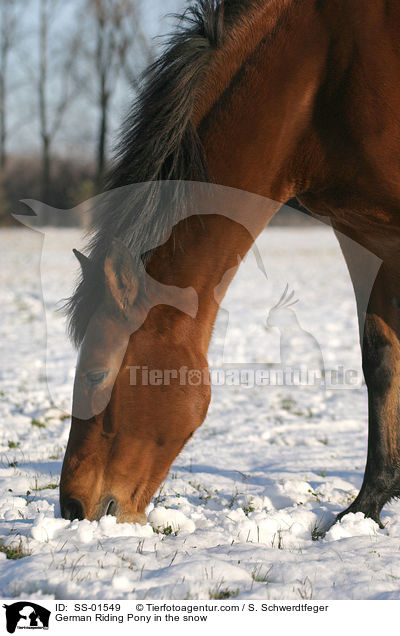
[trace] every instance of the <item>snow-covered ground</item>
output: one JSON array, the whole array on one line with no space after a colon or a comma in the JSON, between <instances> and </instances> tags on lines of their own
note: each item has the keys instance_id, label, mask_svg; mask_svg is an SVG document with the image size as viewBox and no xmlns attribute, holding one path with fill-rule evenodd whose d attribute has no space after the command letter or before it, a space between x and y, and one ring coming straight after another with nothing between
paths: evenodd
<instances>
[{"instance_id":1,"label":"snow-covered ground","mask_svg":"<svg viewBox=\"0 0 400 636\"><path fill-rule=\"evenodd\" d=\"M98 522L62 520L58 502L58 482L69 429L68 415L75 357L65 336L62 316L49 312L45 321L39 266L42 236L28 229L4 230L0 233L1 326L0 487L0 593L2 597L125 599L198 599L221 598L262 599L400 599L400 503L392 503L383 510L384 531L361 515L351 515L321 534L354 497L361 485L367 446L367 411L365 386L341 390L319 388L215 386L207 420L180 455L149 508L148 525L116 524L114 517L105 517ZM210 354L211 361L220 361L226 325L224 362L279 363L279 329L265 329L266 318L288 282L300 301L294 308L302 331L312 335L321 348L326 368L344 367L361 373L354 299L350 282L337 242L328 228L268 229L258 241L268 278L255 266L252 254L243 265L224 302ZM77 230L52 230L46 234L44 295L50 308L69 293L72 279L70 248L81 240Z\"/></svg>"}]
</instances>

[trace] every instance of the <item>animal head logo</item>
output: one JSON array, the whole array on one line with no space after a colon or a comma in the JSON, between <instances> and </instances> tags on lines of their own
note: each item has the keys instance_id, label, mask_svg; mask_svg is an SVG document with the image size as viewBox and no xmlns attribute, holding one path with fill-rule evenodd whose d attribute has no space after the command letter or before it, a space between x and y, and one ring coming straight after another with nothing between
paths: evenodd
<instances>
[{"instance_id":1,"label":"animal head logo","mask_svg":"<svg viewBox=\"0 0 400 636\"><path fill-rule=\"evenodd\" d=\"M50 616L51 612L45 608L35 603L28 601L30 602L17 602L9 605L5 604L3 606L6 611L6 626L8 633L13 634L16 629L48 629Z\"/></svg>"},{"instance_id":2,"label":"animal head logo","mask_svg":"<svg viewBox=\"0 0 400 636\"><path fill-rule=\"evenodd\" d=\"M22 201L32 210L30 214L14 215L16 219L24 225L39 232L42 236L42 245L40 273L47 327L46 371L45 376L52 403L63 411L68 413L70 393L64 392L75 372L75 367L79 363L73 345L67 343L63 363L59 365L56 354L59 346L57 336L62 328L63 315L60 311L68 298L72 296L77 278L88 283L86 287L91 290L90 302L83 303L79 315L83 323L89 315L96 317L103 306L105 283L110 293L110 300L122 306L125 312L125 298L120 294L120 282L125 287L125 271L134 271L134 281L128 280L133 286L140 281L140 289L152 302L146 305L140 317L143 321L152 306L160 304L172 306L194 318L198 310L198 295L193 287L182 288L160 283L147 273L143 260L145 255L165 243L178 223L193 215L221 215L243 226L254 239L259 231L256 212L263 208L263 217L272 216L273 202L258 196L228 188L207 184L184 182L179 201L180 217L175 213L176 203L176 182L159 182L155 196L153 183L125 186L99 195L70 210L64 210L53 208L39 201L29 200ZM103 216L113 218L118 210L137 219L138 231L133 233L140 243L131 245L120 227L119 238L111 230L107 240L106 258L96 260L89 244L88 256L82 253L82 244L87 242L87 231L82 231L82 237L73 232L67 232L63 238L63 269L60 269L60 256L54 240L54 233L48 225L71 224L71 219L80 219L82 227L86 228L90 225L89 216L96 224L96 219ZM160 218L164 219L161 230L148 227L145 222L145 215L138 202L151 200L151 195L156 199ZM140 327L136 312L134 325L128 319L129 335L120 329L113 341L113 354L120 356L113 366L117 368L126 349L126 338ZM109 396L109 390L97 405L88 405L90 413L82 405L84 400L76 400L73 409L77 408L76 416L85 419L94 412L102 411ZM94 335L98 342L102 339L106 330L103 323ZM110 375L106 381L111 388L113 377ZM77 259L83 272L79 278ZM95 375L92 380L96 383L100 376ZM90 335L86 327L85 332L87 341Z\"/></svg>"}]
</instances>

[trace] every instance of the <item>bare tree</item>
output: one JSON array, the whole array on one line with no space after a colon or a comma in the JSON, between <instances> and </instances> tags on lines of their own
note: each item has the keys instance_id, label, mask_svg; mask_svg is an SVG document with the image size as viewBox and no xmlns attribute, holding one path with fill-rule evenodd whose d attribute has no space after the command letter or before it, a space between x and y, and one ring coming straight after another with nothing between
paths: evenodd
<instances>
[{"instance_id":1,"label":"bare tree","mask_svg":"<svg viewBox=\"0 0 400 636\"><path fill-rule=\"evenodd\" d=\"M155 50L145 31L141 20L137 20L135 24L134 41L133 50L134 48L134 53L132 56L126 55L123 61L123 70L126 78L129 84L135 91L139 90L140 84L139 80L141 73L141 65L138 64L138 56L145 67L151 65L155 60Z\"/></svg>"},{"instance_id":2,"label":"bare tree","mask_svg":"<svg viewBox=\"0 0 400 636\"><path fill-rule=\"evenodd\" d=\"M94 21L95 33L95 43L89 54L94 60L94 65L96 73L96 98L99 114L96 159L96 185L99 190L102 184L105 168L107 141L111 101L122 73L136 89L140 70L140 64L130 65L129 56L136 48L141 59L147 62L152 59L151 47L141 26L140 13L140 0L88 0L90 18Z\"/></svg>"},{"instance_id":3,"label":"bare tree","mask_svg":"<svg viewBox=\"0 0 400 636\"><path fill-rule=\"evenodd\" d=\"M9 58L17 39L18 25L20 17L21 3L16 0L2 0L0 11L0 167L2 174L6 166L7 154L6 150L8 129L7 122L8 73L9 67Z\"/></svg>"},{"instance_id":4,"label":"bare tree","mask_svg":"<svg viewBox=\"0 0 400 636\"><path fill-rule=\"evenodd\" d=\"M51 156L51 147L55 137L61 126L66 111L79 92L79 84L75 80L75 70L78 59L80 40L80 30L75 29L71 40L65 40L60 47L61 51L57 61L57 73L55 73L54 65L50 68L49 34L55 13L60 7L59 0L40 0L39 5L39 70L37 83L39 108L39 124L41 143L42 171L41 186L41 197L44 202L48 202L49 196Z\"/></svg>"}]
</instances>

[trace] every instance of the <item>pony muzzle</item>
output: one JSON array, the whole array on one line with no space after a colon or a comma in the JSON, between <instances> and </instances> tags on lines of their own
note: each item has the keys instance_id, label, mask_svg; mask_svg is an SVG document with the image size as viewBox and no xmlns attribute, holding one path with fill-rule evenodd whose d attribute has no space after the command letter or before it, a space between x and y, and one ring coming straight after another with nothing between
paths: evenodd
<instances>
[{"instance_id":1,"label":"pony muzzle","mask_svg":"<svg viewBox=\"0 0 400 636\"><path fill-rule=\"evenodd\" d=\"M146 525L147 518L144 513L136 511L124 511L122 507L119 503L116 497L109 495L102 499L100 503L96 508L93 514L86 510L84 504L77 498L67 496L61 504L61 514L63 518L73 521L74 519L81 520L87 518L92 521L98 521L105 516L114 516L118 522L123 522L138 523L142 525Z\"/></svg>"}]
</instances>

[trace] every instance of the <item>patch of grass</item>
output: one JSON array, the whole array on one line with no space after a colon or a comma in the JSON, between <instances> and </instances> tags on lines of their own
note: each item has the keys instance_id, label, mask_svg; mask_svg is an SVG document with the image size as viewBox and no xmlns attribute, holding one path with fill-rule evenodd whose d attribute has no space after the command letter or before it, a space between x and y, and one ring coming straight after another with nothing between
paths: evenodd
<instances>
[{"instance_id":1,"label":"patch of grass","mask_svg":"<svg viewBox=\"0 0 400 636\"><path fill-rule=\"evenodd\" d=\"M36 475L34 481L34 485L30 487L32 491L40 491L48 489L52 489L50 490L57 489L59 486L59 479L57 479L54 475L54 481L50 481L42 483L42 485L39 485L39 479L41 479L41 475ZM53 475L51 473L48 479L52 479ZM27 495L31 494L31 490L27 491Z\"/></svg>"},{"instance_id":2,"label":"patch of grass","mask_svg":"<svg viewBox=\"0 0 400 636\"><path fill-rule=\"evenodd\" d=\"M164 488L165 487L164 484L160 487L158 494L154 499L154 505L156 506L165 502L166 498L166 496L167 495L163 494Z\"/></svg>"},{"instance_id":3,"label":"patch of grass","mask_svg":"<svg viewBox=\"0 0 400 636\"><path fill-rule=\"evenodd\" d=\"M305 415L304 411L299 408L296 402L293 398L289 397L281 399L281 408L291 413L292 414L300 417Z\"/></svg>"},{"instance_id":4,"label":"patch of grass","mask_svg":"<svg viewBox=\"0 0 400 636\"><path fill-rule=\"evenodd\" d=\"M29 490L27 490L25 495L24 498L26 502L27 506L28 505L33 501L34 501L34 497L32 496L31 498L31 491Z\"/></svg>"},{"instance_id":5,"label":"patch of grass","mask_svg":"<svg viewBox=\"0 0 400 636\"><path fill-rule=\"evenodd\" d=\"M319 527L317 523L311 528L311 535L312 541L317 541L324 537L326 533L326 531Z\"/></svg>"},{"instance_id":6,"label":"patch of grass","mask_svg":"<svg viewBox=\"0 0 400 636\"><path fill-rule=\"evenodd\" d=\"M235 589L236 590L231 590L227 587L222 587L222 582L214 588L209 591L209 598L217 600L224 600L232 598L236 598L239 594L239 588Z\"/></svg>"},{"instance_id":7,"label":"patch of grass","mask_svg":"<svg viewBox=\"0 0 400 636\"><path fill-rule=\"evenodd\" d=\"M38 428L44 428L46 427L45 423L38 421L40 420L32 419L31 424L32 426L36 426Z\"/></svg>"},{"instance_id":8,"label":"patch of grass","mask_svg":"<svg viewBox=\"0 0 400 636\"><path fill-rule=\"evenodd\" d=\"M316 502L320 503L323 501L322 496L323 498L323 494L319 492L314 492L310 489L307 491L314 497Z\"/></svg>"},{"instance_id":9,"label":"patch of grass","mask_svg":"<svg viewBox=\"0 0 400 636\"><path fill-rule=\"evenodd\" d=\"M312 600L313 596L313 585L309 577L305 577L305 579L301 581L302 580L298 580L299 585L301 586L297 588L297 591L299 595L302 600Z\"/></svg>"},{"instance_id":10,"label":"patch of grass","mask_svg":"<svg viewBox=\"0 0 400 636\"><path fill-rule=\"evenodd\" d=\"M0 552L5 553L7 559L16 560L23 558L27 556L30 556L30 552L23 552L22 540L20 539L18 546L4 546L3 542L0 539Z\"/></svg>"},{"instance_id":11,"label":"patch of grass","mask_svg":"<svg viewBox=\"0 0 400 636\"><path fill-rule=\"evenodd\" d=\"M49 455L49 459L54 460L62 459L65 453L65 447L55 446L51 455Z\"/></svg>"},{"instance_id":12,"label":"patch of grass","mask_svg":"<svg viewBox=\"0 0 400 636\"><path fill-rule=\"evenodd\" d=\"M253 500L251 497L250 499L247 504L248 505L243 506L243 508L244 514L248 517L250 513L255 511L255 509L253 505Z\"/></svg>"},{"instance_id":13,"label":"patch of grass","mask_svg":"<svg viewBox=\"0 0 400 636\"><path fill-rule=\"evenodd\" d=\"M33 489L31 490L38 491L49 489L56 489L59 487L59 483L58 482L56 483L49 483L45 485L41 486L38 486L36 482L36 484L35 487L31 488Z\"/></svg>"},{"instance_id":14,"label":"patch of grass","mask_svg":"<svg viewBox=\"0 0 400 636\"><path fill-rule=\"evenodd\" d=\"M285 410L290 411L296 406L296 402L293 398L289 397L287 398L283 398L281 402L281 408Z\"/></svg>"},{"instance_id":15,"label":"patch of grass","mask_svg":"<svg viewBox=\"0 0 400 636\"><path fill-rule=\"evenodd\" d=\"M8 440L8 448L11 449L19 448L20 446L20 442L14 442L10 440Z\"/></svg>"},{"instance_id":16,"label":"patch of grass","mask_svg":"<svg viewBox=\"0 0 400 636\"><path fill-rule=\"evenodd\" d=\"M264 566L263 564L258 565L260 566L255 566L251 574L253 581L258 582L269 584L271 582L269 576L272 569L272 564L270 567L266 572L262 573Z\"/></svg>"},{"instance_id":17,"label":"patch of grass","mask_svg":"<svg viewBox=\"0 0 400 636\"><path fill-rule=\"evenodd\" d=\"M171 525L169 525L164 528L154 528L153 526L153 531L157 534L162 534L168 536L177 536L179 532L179 530L174 531Z\"/></svg>"},{"instance_id":18,"label":"patch of grass","mask_svg":"<svg viewBox=\"0 0 400 636\"><path fill-rule=\"evenodd\" d=\"M274 548L275 546L276 538L277 540L277 545L276 547L281 550L283 550L284 549L282 535L282 531L280 528L273 536L273 538L271 542L271 547Z\"/></svg>"},{"instance_id":19,"label":"patch of grass","mask_svg":"<svg viewBox=\"0 0 400 636\"><path fill-rule=\"evenodd\" d=\"M145 539L140 539L137 546L136 551L139 554L143 554L144 545L145 541Z\"/></svg>"},{"instance_id":20,"label":"patch of grass","mask_svg":"<svg viewBox=\"0 0 400 636\"><path fill-rule=\"evenodd\" d=\"M212 493L206 488L199 483L194 482L192 481L188 481L189 485L196 490L199 494L199 500L205 502L206 504L211 497L212 497Z\"/></svg>"},{"instance_id":21,"label":"patch of grass","mask_svg":"<svg viewBox=\"0 0 400 636\"><path fill-rule=\"evenodd\" d=\"M125 555L123 554L118 554L121 560L122 561L128 564L128 568L131 570L133 570L135 569L135 565L133 560Z\"/></svg>"},{"instance_id":22,"label":"patch of grass","mask_svg":"<svg viewBox=\"0 0 400 636\"><path fill-rule=\"evenodd\" d=\"M228 504L228 508L232 510L237 500L242 493L239 492L237 488L238 487L235 487L235 491L233 492L230 500Z\"/></svg>"}]
</instances>

